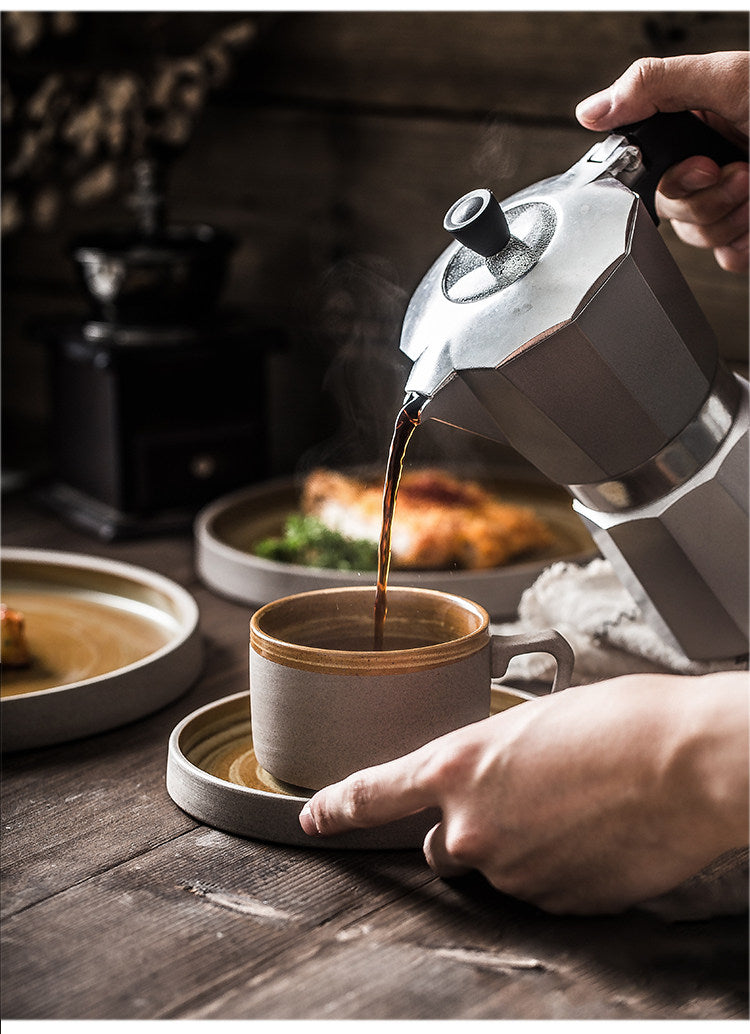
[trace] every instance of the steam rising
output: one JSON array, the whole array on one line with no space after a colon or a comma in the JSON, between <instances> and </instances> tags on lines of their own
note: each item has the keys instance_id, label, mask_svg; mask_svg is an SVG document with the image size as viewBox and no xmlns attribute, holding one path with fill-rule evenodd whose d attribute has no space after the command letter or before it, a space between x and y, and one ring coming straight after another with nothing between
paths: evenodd
<instances>
[{"instance_id":1,"label":"steam rising","mask_svg":"<svg viewBox=\"0 0 750 1034\"><path fill-rule=\"evenodd\" d=\"M375 256L359 255L347 258L330 269L322 285L321 294L323 300L319 317L321 328L331 359L323 379L321 405L334 407L337 415L337 427L333 437L310 448L299 461L298 474L302 476L318 465L336 468L363 466L383 469L395 417L403 398L409 362L398 349L401 323L409 300L409 294L394 283L394 274L385 261Z\"/></svg>"},{"instance_id":2,"label":"steam rising","mask_svg":"<svg viewBox=\"0 0 750 1034\"><path fill-rule=\"evenodd\" d=\"M299 460L296 473L299 480L317 466L339 469L362 468L377 478L383 477L394 422L404 400L404 390L411 364L399 349L401 325L411 295L395 283L395 273L379 256L352 256L330 268L319 295L323 300L318 318L332 357L324 378L320 406L334 406L338 424L333 436L307 450ZM431 465L456 469L472 476L491 471L507 459L507 449L429 419L422 421L409 446L405 467Z\"/></svg>"}]
</instances>

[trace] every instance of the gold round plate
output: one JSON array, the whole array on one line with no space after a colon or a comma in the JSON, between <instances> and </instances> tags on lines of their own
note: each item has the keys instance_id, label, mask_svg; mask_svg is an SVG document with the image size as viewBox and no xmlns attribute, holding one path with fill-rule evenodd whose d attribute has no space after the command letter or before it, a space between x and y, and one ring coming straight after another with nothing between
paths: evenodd
<instances>
[{"instance_id":1,"label":"gold round plate","mask_svg":"<svg viewBox=\"0 0 750 1034\"><path fill-rule=\"evenodd\" d=\"M186 591L168 579L133 565L75 554L29 549L2 550L3 585L1 602L23 613L31 661L27 667L4 667L0 703L3 750L16 750L58 743L110 729L150 713L176 698L190 686L200 673L202 652L196 603Z\"/></svg>"},{"instance_id":2,"label":"gold round plate","mask_svg":"<svg viewBox=\"0 0 750 1034\"><path fill-rule=\"evenodd\" d=\"M65 590L51 592L48 587L15 590L12 582L3 589L3 603L24 614L31 662L25 667L5 668L0 696L5 697L62 687L105 674L139 661L163 647L170 641L175 629L174 622L162 612L150 608L141 612L134 600L131 609L122 609L123 600L113 597L109 600L102 594L96 599L80 598Z\"/></svg>"}]
</instances>

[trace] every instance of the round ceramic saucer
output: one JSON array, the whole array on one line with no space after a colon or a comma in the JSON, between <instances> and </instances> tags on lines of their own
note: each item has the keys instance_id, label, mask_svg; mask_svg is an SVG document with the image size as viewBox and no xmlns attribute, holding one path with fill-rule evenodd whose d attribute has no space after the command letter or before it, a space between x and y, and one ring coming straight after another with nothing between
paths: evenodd
<instances>
[{"instance_id":1,"label":"round ceramic saucer","mask_svg":"<svg viewBox=\"0 0 750 1034\"><path fill-rule=\"evenodd\" d=\"M0 705L3 750L17 750L54 744L108 730L151 713L181 695L200 674L202 653L197 605L188 592L165 577L130 564L85 555L33 549L4 549L1 554L3 579L2 603L23 614L31 662L21 668L4 665Z\"/></svg>"},{"instance_id":2,"label":"round ceramic saucer","mask_svg":"<svg viewBox=\"0 0 750 1034\"><path fill-rule=\"evenodd\" d=\"M426 834L439 818L439 812L433 809L374 829L357 830L324 839L310 838L301 829L297 816L312 791L278 782L259 765L253 750L249 692L242 692L206 705L189 715L174 728L169 741L166 782L169 795L181 809L204 824L238 835L290 845L312 848L396 849L421 847ZM530 695L515 690L492 688L492 714L529 699Z\"/></svg>"}]
</instances>

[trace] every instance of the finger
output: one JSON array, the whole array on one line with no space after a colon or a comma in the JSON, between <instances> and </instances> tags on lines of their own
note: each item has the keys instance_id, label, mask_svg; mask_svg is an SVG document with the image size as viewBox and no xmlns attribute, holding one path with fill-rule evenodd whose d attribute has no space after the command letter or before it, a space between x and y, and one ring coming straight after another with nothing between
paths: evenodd
<instances>
[{"instance_id":1,"label":"finger","mask_svg":"<svg viewBox=\"0 0 750 1034\"><path fill-rule=\"evenodd\" d=\"M725 218L706 226L700 226L692 222L684 222L680 220L672 220L672 226L676 234L686 243L699 248L713 248L727 246L740 239L747 233L748 225L748 203L736 209Z\"/></svg>"},{"instance_id":2,"label":"finger","mask_svg":"<svg viewBox=\"0 0 750 1034\"><path fill-rule=\"evenodd\" d=\"M747 55L740 52L660 58L642 58L635 62L608 88L582 101L576 109L576 117L587 128L603 130L645 119L659 111L670 112L708 109L721 115L738 126L747 122ZM733 87L727 90L727 81Z\"/></svg>"},{"instance_id":3,"label":"finger","mask_svg":"<svg viewBox=\"0 0 750 1034\"><path fill-rule=\"evenodd\" d=\"M430 784L422 778L424 747L418 751L382 765L363 770L317 792L303 808L299 817L300 824L308 835L327 836L352 829L378 826L413 814L424 809L438 804L436 793Z\"/></svg>"},{"instance_id":4,"label":"finger","mask_svg":"<svg viewBox=\"0 0 750 1034\"><path fill-rule=\"evenodd\" d=\"M716 183L689 195L680 192L680 188L672 174L678 170L671 170L661 180L657 197L657 211L660 217L705 226L716 223L737 211L748 198L748 165L743 162L724 167Z\"/></svg>"},{"instance_id":5,"label":"finger","mask_svg":"<svg viewBox=\"0 0 750 1034\"><path fill-rule=\"evenodd\" d=\"M722 173L718 165L709 158L702 156L695 156L677 164L667 171L659 182L659 192L663 198L674 200L689 198L698 192L707 190L720 182Z\"/></svg>"},{"instance_id":6,"label":"finger","mask_svg":"<svg viewBox=\"0 0 750 1034\"><path fill-rule=\"evenodd\" d=\"M424 841L423 849L426 860L431 869L440 877L447 879L463 875L471 871L471 867L459 862L452 857L446 846L445 839L445 825L441 822L434 826L427 834Z\"/></svg>"},{"instance_id":7,"label":"finger","mask_svg":"<svg viewBox=\"0 0 750 1034\"><path fill-rule=\"evenodd\" d=\"M726 271L737 273L746 273L750 267L750 236L746 233L730 245L714 249L714 256L719 266Z\"/></svg>"}]
</instances>

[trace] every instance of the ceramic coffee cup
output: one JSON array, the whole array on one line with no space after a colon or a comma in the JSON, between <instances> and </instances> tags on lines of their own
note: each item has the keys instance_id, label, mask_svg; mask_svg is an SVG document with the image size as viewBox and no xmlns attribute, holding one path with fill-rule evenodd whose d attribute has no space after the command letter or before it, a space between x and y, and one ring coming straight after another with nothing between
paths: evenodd
<instances>
[{"instance_id":1,"label":"ceramic coffee cup","mask_svg":"<svg viewBox=\"0 0 750 1034\"><path fill-rule=\"evenodd\" d=\"M316 790L363 768L401 756L450 731L487 717L490 711L490 678L503 676L512 657L521 653L546 652L554 656L558 667L552 691L567 687L572 674L573 652L566 640L554 630L515 636L490 635L488 612L469 600L440 591L395 586L388 589L388 609L382 650L374 651L374 589L367 587L324 589L286 597L259 608L250 621L250 693L254 749L259 764L278 781Z\"/></svg>"}]
</instances>

